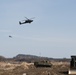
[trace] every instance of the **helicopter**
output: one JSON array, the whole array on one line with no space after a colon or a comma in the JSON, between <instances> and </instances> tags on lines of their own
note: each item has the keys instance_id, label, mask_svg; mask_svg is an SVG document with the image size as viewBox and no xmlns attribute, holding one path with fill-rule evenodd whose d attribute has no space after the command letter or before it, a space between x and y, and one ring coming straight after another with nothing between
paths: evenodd
<instances>
[{"instance_id":1,"label":"helicopter","mask_svg":"<svg viewBox=\"0 0 76 75\"><path fill-rule=\"evenodd\" d=\"M21 20L24 21L24 22L19 21L20 26L22 24L30 23L29 24L34 21L32 19L36 18L34 17L30 19L29 19L26 17L25 16L26 20Z\"/></svg>"},{"instance_id":2,"label":"helicopter","mask_svg":"<svg viewBox=\"0 0 76 75\"><path fill-rule=\"evenodd\" d=\"M10 38L13 38L11 37L13 36L9 35Z\"/></svg>"}]
</instances>

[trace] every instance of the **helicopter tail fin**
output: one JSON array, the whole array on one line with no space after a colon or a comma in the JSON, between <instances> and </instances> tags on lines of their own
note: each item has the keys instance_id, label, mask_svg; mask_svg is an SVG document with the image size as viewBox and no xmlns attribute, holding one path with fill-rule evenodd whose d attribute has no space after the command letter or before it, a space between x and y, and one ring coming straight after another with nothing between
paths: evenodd
<instances>
[{"instance_id":1,"label":"helicopter tail fin","mask_svg":"<svg viewBox=\"0 0 76 75\"><path fill-rule=\"evenodd\" d=\"M21 22L19 21L20 26L21 24Z\"/></svg>"}]
</instances>

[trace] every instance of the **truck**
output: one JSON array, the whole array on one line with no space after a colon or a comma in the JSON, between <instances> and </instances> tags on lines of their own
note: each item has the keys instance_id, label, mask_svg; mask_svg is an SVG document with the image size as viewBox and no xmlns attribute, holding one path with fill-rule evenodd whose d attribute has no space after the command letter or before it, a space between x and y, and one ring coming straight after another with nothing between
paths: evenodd
<instances>
[{"instance_id":1,"label":"truck","mask_svg":"<svg viewBox=\"0 0 76 75\"><path fill-rule=\"evenodd\" d=\"M70 68L68 72L68 74L73 75L71 74L76 75L76 56L74 54L72 57L71 55L70 67Z\"/></svg>"}]
</instances>

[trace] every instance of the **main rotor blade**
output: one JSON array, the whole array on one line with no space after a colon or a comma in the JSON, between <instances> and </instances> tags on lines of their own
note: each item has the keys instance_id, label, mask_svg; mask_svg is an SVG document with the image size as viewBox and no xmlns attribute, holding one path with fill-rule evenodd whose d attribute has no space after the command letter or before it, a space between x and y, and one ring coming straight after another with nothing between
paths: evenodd
<instances>
[{"instance_id":1,"label":"main rotor blade","mask_svg":"<svg viewBox=\"0 0 76 75\"><path fill-rule=\"evenodd\" d=\"M34 19L35 17L31 18L29 19Z\"/></svg>"},{"instance_id":2,"label":"main rotor blade","mask_svg":"<svg viewBox=\"0 0 76 75\"><path fill-rule=\"evenodd\" d=\"M27 17L24 18L29 19Z\"/></svg>"}]
</instances>

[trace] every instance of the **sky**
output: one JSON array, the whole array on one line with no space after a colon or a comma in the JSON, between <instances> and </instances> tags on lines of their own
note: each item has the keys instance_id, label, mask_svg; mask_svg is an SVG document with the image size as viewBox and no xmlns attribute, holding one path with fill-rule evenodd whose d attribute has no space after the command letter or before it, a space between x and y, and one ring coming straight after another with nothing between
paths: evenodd
<instances>
[{"instance_id":1,"label":"sky","mask_svg":"<svg viewBox=\"0 0 76 75\"><path fill-rule=\"evenodd\" d=\"M56 58L70 58L71 55L76 55L76 0L0 0L0 55L6 57L13 57L17 55L18 54L27 54L40 56ZM25 16L26 17L29 18L36 17L32 20L35 20L30 24L26 23L28 24L19 25L19 21L24 22L21 20L26 20ZM11 39L9 36L10 34L12 37Z\"/></svg>"}]
</instances>

